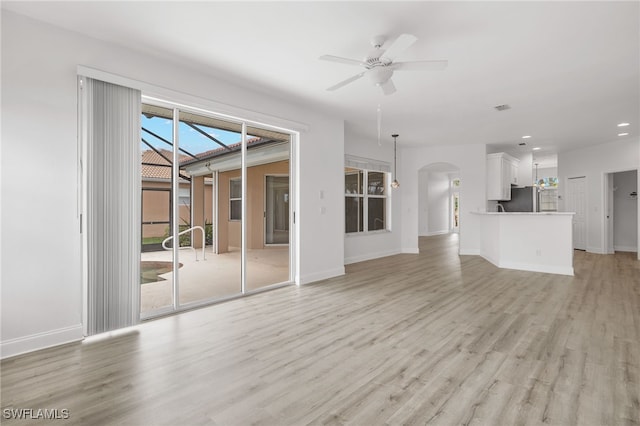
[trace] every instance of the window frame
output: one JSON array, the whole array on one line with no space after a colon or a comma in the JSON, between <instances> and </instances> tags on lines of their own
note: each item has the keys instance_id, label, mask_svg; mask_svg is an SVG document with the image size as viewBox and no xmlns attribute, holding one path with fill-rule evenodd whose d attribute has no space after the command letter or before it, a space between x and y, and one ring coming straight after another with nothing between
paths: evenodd
<instances>
[{"instance_id":1,"label":"window frame","mask_svg":"<svg viewBox=\"0 0 640 426\"><path fill-rule=\"evenodd\" d=\"M345 202L349 198L357 198L361 204L362 217L359 216L360 209L358 209L358 222L356 231L347 231L346 225L347 221L346 202L344 211L345 217L345 226L344 233L348 236L390 232L391 230L390 211L391 197L390 172L363 168L345 166L344 171L345 180L344 189ZM369 230L369 199L380 199L384 200L384 225L383 229ZM384 181L383 187L384 189L382 194L370 194L369 181L369 173L378 173L382 174ZM347 192L346 176L350 174L355 174L362 175L362 181L358 183L358 189L356 193L351 193Z\"/></svg>"},{"instance_id":2,"label":"window frame","mask_svg":"<svg viewBox=\"0 0 640 426\"><path fill-rule=\"evenodd\" d=\"M229 222L240 222L242 219L242 208L239 213L241 217L237 218L234 218L232 212L233 212L232 205L234 201L242 203L242 191L240 191L240 197L232 197L232 185L236 182L240 182L240 188L242 188L242 177L235 177L233 178L229 178Z\"/></svg>"}]
</instances>

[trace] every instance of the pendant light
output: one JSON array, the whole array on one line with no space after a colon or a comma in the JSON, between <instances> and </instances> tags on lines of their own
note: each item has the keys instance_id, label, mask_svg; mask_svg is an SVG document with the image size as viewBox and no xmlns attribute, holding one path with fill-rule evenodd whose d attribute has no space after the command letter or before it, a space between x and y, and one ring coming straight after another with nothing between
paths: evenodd
<instances>
[{"instance_id":1,"label":"pendant light","mask_svg":"<svg viewBox=\"0 0 640 426\"><path fill-rule=\"evenodd\" d=\"M397 153L397 140L396 140L399 135L397 134L393 134L391 135L394 139L394 179L391 184L392 189L393 188L398 188L400 185L396 177L397 171L397 156L396 151Z\"/></svg>"},{"instance_id":2,"label":"pendant light","mask_svg":"<svg viewBox=\"0 0 640 426\"><path fill-rule=\"evenodd\" d=\"M545 188L544 178L539 180L538 175L538 163L535 163L535 178L534 185L537 189L538 192L543 191Z\"/></svg>"}]
</instances>

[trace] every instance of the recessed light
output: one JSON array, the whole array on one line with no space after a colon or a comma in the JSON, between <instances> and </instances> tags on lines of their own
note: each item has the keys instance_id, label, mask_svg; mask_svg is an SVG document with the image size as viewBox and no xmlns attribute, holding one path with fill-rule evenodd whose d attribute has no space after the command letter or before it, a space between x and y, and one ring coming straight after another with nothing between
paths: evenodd
<instances>
[{"instance_id":1,"label":"recessed light","mask_svg":"<svg viewBox=\"0 0 640 426\"><path fill-rule=\"evenodd\" d=\"M626 136L630 134L626 132L624 133L619 133L618 136Z\"/></svg>"},{"instance_id":2,"label":"recessed light","mask_svg":"<svg viewBox=\"0 0 640 426\"><path fill-rule=\"evenodd\" d=\"M620 123L616 126L621 127L625 127L630 125L630 123L624 122Z\"/></svg>"},{"instance_id":3,"label":"recessed light","mask_svg":"<svg viewBox=\"0 0 640 426\"><path fill-rule=\"evenodd\" d=\"M528 139L532 137L533 136L527 135L523 136L522 135L522 139Z\"/></svg>"},{"instance_id":4,"label":"recessed light","mask_svg":"<svg viewBox=\"0 0 640 426\"><path fill-rule=\"evenodd\" d=\"M533 149L534 151L542 149L539 147L534 147Z\"/></svg>"}]
</instances>

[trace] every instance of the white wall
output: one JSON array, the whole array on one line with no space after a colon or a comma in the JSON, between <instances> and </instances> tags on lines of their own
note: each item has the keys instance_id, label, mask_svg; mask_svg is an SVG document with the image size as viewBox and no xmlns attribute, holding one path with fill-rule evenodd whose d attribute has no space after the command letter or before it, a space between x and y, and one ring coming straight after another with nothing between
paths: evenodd
<instances>
[{"instance_id":1,"label":"white wall","mask_svg":"<svg viewBox=\"0 0 640 426\"><path fill-rule=\"evenodd\" d=\"M634 199L630 194L638 191L638 184L637 169L630 171L613 173L613 185L615 189L613 197L613 202L614 206L613 213L613 244L616 251L638 251L638 208L637 195Z\"/></svg>"},{"instance_id":2,"label":"white wall","mask_svg":"<svg viewBox=\"0 0 640 426\"><path fill-rule=\"evenodd\" d=\"M459 246L460 254L479 254L480 229L478 215L471 215L470 211L486 211L486 146L481 144L470 145L407 147L399 150L399 166L398 174L401 185L402 207L402 233L401 246L404 253L418 253L419 219L419 170L430 164L439 163L448 163L460 169L461 188L460 193L460 233Z\"/></svg>"},{"instance_id":3,"label":"white wall","mask_svg":"<svg viewBox=\"0 0 640 426\"><path fill-rule=\"evenodd\" d=\"M538 175L539 179L542 178L554 177L558 177L558 171L557 167L550 167L546 168L539 168L538 171Z\"/></svg>"},{"instance_id":4,"label":"white wall","mask_svg":"<svg viewBox=\"0 0 640 426\"><path fill-rule=\"evenodd\" d=\"M391 204L391 230L387 232L378 231L368 234L344 234L344 263L348 264L400 253L400 222L401 200L398 189L393 189L388 200ZM345 132L345 154L389 163L393 171L393 140L382 140L379 146L377 141L364 138L352 132L346 127ZM344 233L344 212L343 213L340 229ZM344 202L341 207L344 210Z\"/></svg>"},{"instance_id":5,"label":"white wall","mask_svg":"<svg viewBox=\"0 0 640 426\"><path fill-rule=\"evenodd\" d=\"M518 186L531 186L533 182L534 178L533 165L533 156L532 152L525 152L515 157L520 160L518 166Z\"/></svg>"},{"instance_id":6,"label":"white wall","mask_svg":"<svg viewBox=\"0 0 640 426\"><path fill-rule=\"evenodd\" d=\"M428 172L428 188L427 192L428 206L427 235L434 235L446 233L450 231L450 181L448 173L440 172Z\"/></svg>"},{"instance_id":7,"label":"white wall","mask_svg":"<svg viewBox=\"0 0 640 426\"><path fill-rule=\"evenodd\" d=\"M183 63L166 61L50 26L3 10L2 15L2 231L1 300L2 306L2 357L81 338L81 260L79 226L77 207L77 104L76 76L79 64L202 98L202 105L220 103L247 110L247 119L255 111L306 124L310 130L301 134L299 150L299 209L296 214L300 229L299 282L304 283L344 273L343 194L344 125L341 119L310 110L306 106L287 103L260 92L237 86L189 68Z\"/></svg>"},{"instance_id":8,"label":"white wall","mask_svg":"<svg viewBox=\"0 0 640 426\"><path fill-rule=\"evenodd\" d=\"M597 253L606 253L604 207L604 174L640 168L640 139L636 137L602 144L582 149L559 153L558 158L559 196L559 211L565 211L564 201L567 178L585 176L587 188L587 251Z\"/></svg>"},{"instance_id":9,"label":"white wall","mask_svg":"<svg viewBox=\"0 0 640 426\"><path fill-rule=\"evenodd\" d=\"M418 171L419 211L418 217L419 225L419 236L426 236L442 234L450 231L450 207L450 178L448 172L434 171L431 167L427 167Z\"/></svg>"},{"instance_id":10,"label":"white wall","mask_svg":"<svg viewBox=\"0 0 640 426\"><path fill-rule=\"evenodd\" d=\"M429 174L428 169L422 169L418 171L418 228L419 236L429 236L429 230L428 223L429 215L429 202L428 198L429 190Z\"/></svg>"}]
</instances>

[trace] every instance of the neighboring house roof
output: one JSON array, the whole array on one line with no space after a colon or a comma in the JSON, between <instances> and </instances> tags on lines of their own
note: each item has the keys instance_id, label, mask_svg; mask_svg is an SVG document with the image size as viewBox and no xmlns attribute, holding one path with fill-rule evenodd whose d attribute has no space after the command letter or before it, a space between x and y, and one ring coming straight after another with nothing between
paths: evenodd
<instances>
[{"instance_id":1,"label":"neighboring house roof","mask_svg":"<svg viewBox=\"0 0 640 426\"><path fill-rule=\"evenodd\" d=\"M165 179L170 180L172 171L171 166L171 162L166 160L164 157L171 159L173 154L172 151L161 149L163 150L158 150L163 156L150 149L141 152L141 173L142 179ZM180 159L181 162L191 157L181 154Z\"/></svg>"},{"instance_id":2,"label":"neighboring house roof","mask_svg":"<svg viewBox=\"0 0 640 426\"><path fill-rule=\"evenodd\" d=\"M172 159L173 154L171 150L162 149L158 150L162 155L153 150L149 149L141 152L141 173L142 179L162 179L171 180L171 162L166 159ZM207 151L197 154L195 159L190 156L181 153L179 158L181 167L201 161L230 154L237 153L241 148L241 141L233 144L228 145L228 149L222 147ZM247 147L255 147L275 141L270 138L255 137L247 140ZM181 175L189 177L189 175L185 170L180 170Z\"/></svg>"},{"instance_id":3,"label":"neighboring house roof","mask_svg":"<svg viewBox=\"0 0 640 426\"><path fill-rule=\"evenodd\" d=\"M241 148L241 141L233 144L227 145L227 149L222 147L196 154L197 160L190 157L185 160L181 161L181 166L189 165L200 161L238 152ZM247 139L247 148L254 147L268 143L275 142L277 141L271 138L256 137Z\"/></svg>"}]
</instances>

